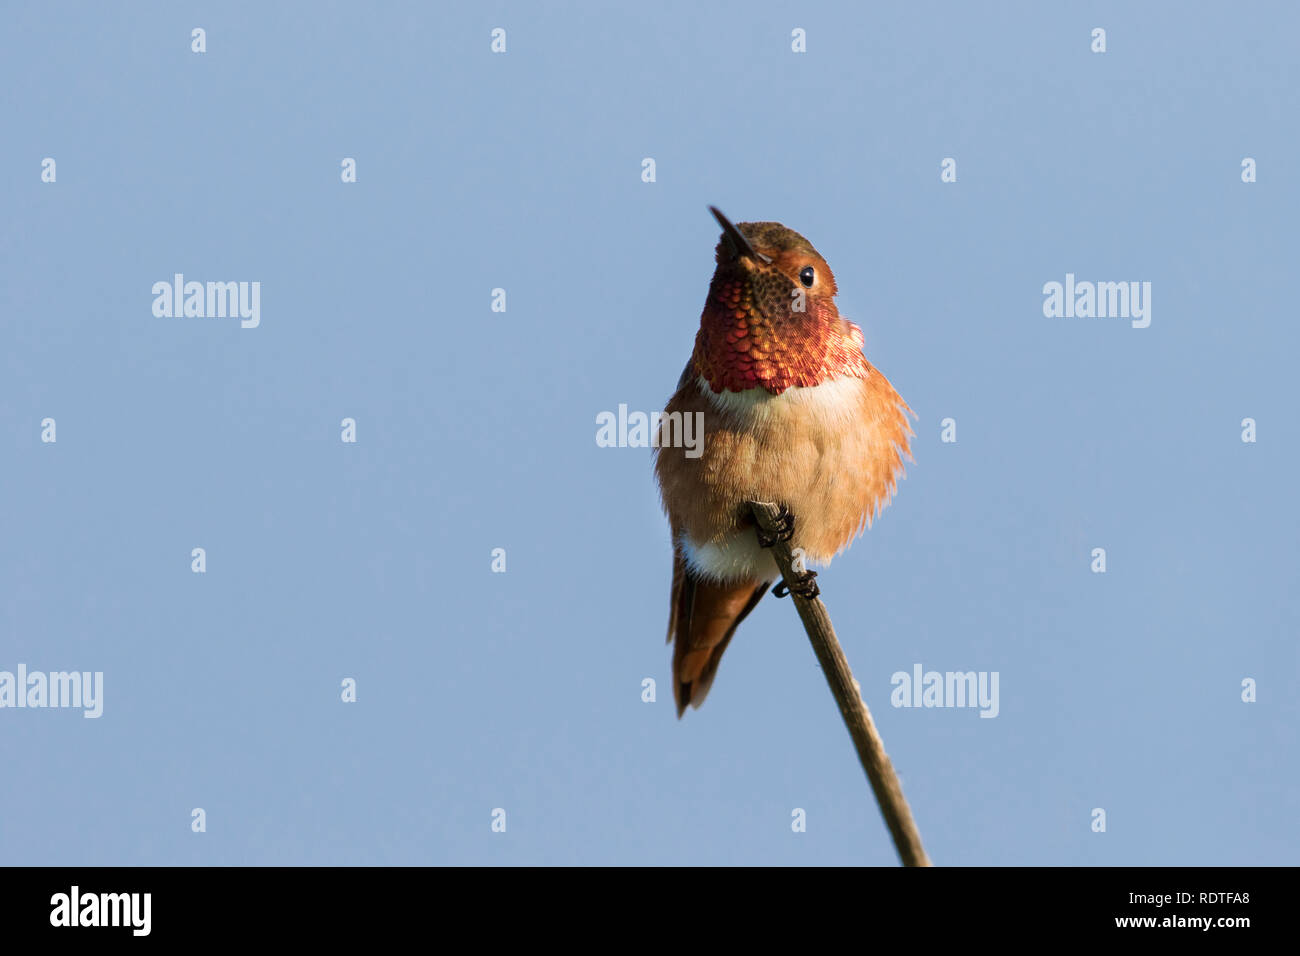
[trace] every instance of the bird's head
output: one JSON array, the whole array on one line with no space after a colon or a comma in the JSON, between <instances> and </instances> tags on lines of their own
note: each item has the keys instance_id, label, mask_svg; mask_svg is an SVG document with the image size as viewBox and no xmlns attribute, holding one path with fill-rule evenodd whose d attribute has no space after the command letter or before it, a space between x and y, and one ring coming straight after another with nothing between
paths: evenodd
<instances>
[{"instance_id":1,"label":"bird's head","mask_svg":"<svg viewBox=\"0 0 1300 956\"><path fill-rule=\"evenodd\" d=\"M723 229L716 251L716 268L701 319L693 359L696 371L717 392L763 388L775 395L790 387L807 387L837 378L864 376L868 367L862 351L863 338L859 327L841 318L835 305L836 283L828 264L805 237L776 222L731 223L717 208L709 207Z\"/></svg>"}]
</instances>

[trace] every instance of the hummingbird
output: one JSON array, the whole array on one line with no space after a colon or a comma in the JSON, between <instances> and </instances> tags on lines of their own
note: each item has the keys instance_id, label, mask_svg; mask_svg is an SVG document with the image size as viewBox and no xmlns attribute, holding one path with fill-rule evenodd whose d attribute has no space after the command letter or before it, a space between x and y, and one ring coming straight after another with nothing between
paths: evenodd
<instances>
[{"instance_id":1,"label":"hummingbird","mask_svg":"<svg viewBox=\"0 0 1300 956\"><path fill-rule=\"evenodd\" d=\"M715 266L691 356L661 417L655 452L655 472L672 539L673 563L668 639L673 645L673 687L679 719L689 705L699 707L712 685L722 655L738 627L781 574L770 549L778 538L792 539L809 563L825 566L863 532L891 499L909 452L911 410L890 383L864 356L862 329L840 316L835 301L837 283L826 261L804 236L777 222L731 222L716 207L708 207L723 230L715 250ZM703 416L703 443L690 456L672 440L673 413ZM747 506L750 501L774 502L781 508L782 526L776 537L760 532ZM772 593L817 596L816 571L804 570L795 581L779 581Z\"/></svg>"}]
</instances>

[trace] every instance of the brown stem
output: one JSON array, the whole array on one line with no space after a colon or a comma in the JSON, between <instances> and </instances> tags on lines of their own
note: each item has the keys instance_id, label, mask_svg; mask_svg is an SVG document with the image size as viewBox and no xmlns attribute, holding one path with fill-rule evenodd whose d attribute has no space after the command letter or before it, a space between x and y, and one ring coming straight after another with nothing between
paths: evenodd
<instances>
[{"instance_id":1,"label":"brown stem","mask_svg":"<svg viewBox=\"0 0 1300 956\"><path fill-rule=\"evenodd\" d=\"M902 862L906 866L931 866L896 774L836 636L827 610L820 598L807 599L790 593L849 732ZM759 526L769 535L780 529L779 506L763 502L750 502L750 508ZM793 555L790 541L778 540L772 549L779 568L788 585L800 576L792 569Z\"/></svg>"}]
</instances>

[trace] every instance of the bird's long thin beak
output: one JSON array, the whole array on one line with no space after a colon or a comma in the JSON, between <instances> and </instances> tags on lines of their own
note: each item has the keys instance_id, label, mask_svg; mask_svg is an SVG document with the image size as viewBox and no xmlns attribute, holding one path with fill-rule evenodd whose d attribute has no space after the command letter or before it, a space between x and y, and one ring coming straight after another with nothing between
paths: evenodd
<instances>
[{"instance_id":1,"label":"bird's long thin beak","mask_svg":"<svg viewBox=\"0 0 1300 956\"><path fill-rule=\"evenodd\" d=\"M768 263L772 261L769 257L756 251L745 237L727 217L717 208L713 206L708 206L711 212L721 226L723 231L737 257L748 256L757 262Z\"/></svg>"}]
</instances>

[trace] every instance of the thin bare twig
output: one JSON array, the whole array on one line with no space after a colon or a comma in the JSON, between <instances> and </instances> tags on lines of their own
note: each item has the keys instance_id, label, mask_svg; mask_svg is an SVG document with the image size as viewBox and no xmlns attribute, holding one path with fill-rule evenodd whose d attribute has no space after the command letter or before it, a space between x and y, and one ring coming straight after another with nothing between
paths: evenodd
<instances>
[{"instance_id":1,"label":"thin bare twig","mask_svg":"<svg viewBox=\"0 0 1300 956\"><path fill-rule=\"evenodd\" d=\"M899 855L905 866L931 866L896 774L836 636L827 610L820 598L807 599L791 591L791 595L857 751ZM750 508L760 528L769 535L775 534L781 527L780 509L774 503L750 502ZM779 539L772 549L779 568L787 583L797 581L800 575L792 569L793 555L791 541Z\"/></svg>"}]
</instances>

